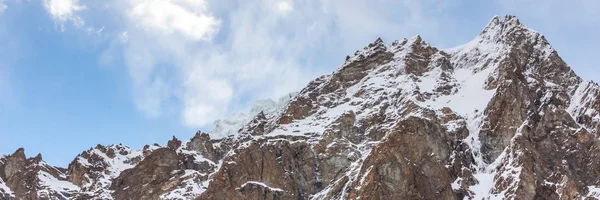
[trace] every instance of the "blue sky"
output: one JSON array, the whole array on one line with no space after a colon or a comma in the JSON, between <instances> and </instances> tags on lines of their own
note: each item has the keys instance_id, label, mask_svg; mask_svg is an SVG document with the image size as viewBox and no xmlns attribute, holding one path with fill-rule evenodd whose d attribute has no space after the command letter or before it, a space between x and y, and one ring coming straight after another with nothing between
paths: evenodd
<instances>
[{"instance_id":1,"label":"blue sky","mask_svg":"<svg viewBox=\"0 0 600 200\"><path fill-rule=\"evenodd\" d=\"M600 71L597 64L600 29L600 3L594 0L564 1L531 0L479 1L464 1L311 0L260 0L256 1L234 0L109 0L101 1L79 0L0 0L0 154L9 154L24 146L29 157L41 153L49 164L65 166L79 153L97 144L123 143L133 148L140 148L145 144L164 143L174 135L186 141L198 130L209 131L213 121L234 112L245 111L252 100L278 97L289 92L299 90L312 79L335 70L349 54L381 36L387 43L419 34L427 41L440 49L456 46L473 39L494 15L514 14L528 26L542 33L579 75L586 79L600 81Z\"/></svg>"}]
</instances>

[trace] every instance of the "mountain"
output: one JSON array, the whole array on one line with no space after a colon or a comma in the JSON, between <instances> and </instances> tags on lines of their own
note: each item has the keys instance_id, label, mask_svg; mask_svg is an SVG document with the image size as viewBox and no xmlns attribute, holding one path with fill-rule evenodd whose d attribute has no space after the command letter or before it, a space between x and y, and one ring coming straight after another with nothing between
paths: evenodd
<instances>
[{"instance_id":1,"label":"mountain","mask_svg":"<svg viewBox=\"0 0 600 200\"><path fill-rule=\"evenodd\" d=\"M493 18L475 39L459 47L447 49L434 48L419 36L386 44L380 38L348 57L335 72L317 78L279 107L272 102L259 104L274 109L264 109L234 122L234 132L222 131L211 140L211 134L199 132L185 143L173 137L164 147L157 144L136 151L122 145L98 146L78 155L66 169L49 166L40 157L26 159L22 148L11 155L0 157L0 199L541 199L600 199L600 85L583 80L575 74L541 34L525 26L514 16Z\"/></svg>"}]
</instances>

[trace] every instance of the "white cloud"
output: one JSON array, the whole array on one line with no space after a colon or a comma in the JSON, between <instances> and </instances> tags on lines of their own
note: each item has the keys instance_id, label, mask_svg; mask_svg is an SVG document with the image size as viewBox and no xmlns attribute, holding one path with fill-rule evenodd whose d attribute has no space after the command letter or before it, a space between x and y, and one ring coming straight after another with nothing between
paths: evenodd
<instances>
[{"instance_id":1,"label":"white cloud","mask_svg":"<svg viewBox=\"0 0 600 200\"><path fill-rule=\"evenodd\" d=\"M206 2L192 6L195 10L181 7L188 1L171 1L159 3L146 1L132 1L131 7L124 10L129 20L125 25L128 31L118 35L125 49L123 56L128 67L128 71L133 83L134 95L134 102L137 108L149 117L155 117L165 114L164 110L168 110L177 107L180 111L183 122L187 125L196 127L205 125L226 114L233 104L238 104L243 94L250 98L265 97L282 94L298 88L298 84L305 84L308 79L307 73L301 71L295 62L298 52L294 47L306 40L301 38L284 38L275 29L283 29L276 13L270 11L266 3L256 5L242 1L238 11L223 13L225 17L229 17L228 25L229 32L223 34L223 39L219 41L210 41L217 32L221 19L208 15ZM181 23L189 23L201 28L195 29L185 29L183 25L177 26L169 20L184 19ZM158 9L153 11L154 7L171 8L162 10ZM197 43L199 39L207 42ZM199 18L212 19L203 21ZM174 107L170 104L180 104ZM292 23L289 27L295 27ZM262 13L273 13L268 15Z\"/></svg>"},{"instance_id":2,"label":"white cloud","mask_svg":"<svg viewBox=\"0 0 600 200\"><path fill-rule=\"evenodd\" d=\"M276 3L277 7L277 10L280 12L285 13L283 14L293 11L293 5L292 7L291 2L285 1L280 1Z\"/></svg>"},{"instance_id":3,"label":"white cloud","mask_svg":"<svg viewBox=\"0 0 600 200\"><path fill-rule=\"evenodd\" d=\"M381 36L393 39L412 36L417 33L439 29L438 24L425 17L423 13L426 9L409 3L385 2L362 0L343 1L239 0L222 1L218 0L132 0L122 1L112 0L105 8L120 20L116 30L114 25L107 25L102 33L114 35L114 40L102 55L104 62L114 62L116 57L122 57L132 84L132 97L136 108L149 117L178 116L185 125L199 127L207 125L231 112L246 106L254 99L277 97L305 86L310 80L335 69L343 60L345 56ZM396 18L390 18L379 10L386 10L404 14ZM95 9L91 3L86 10Z\"/></svg>"},{"instance_id":4,"label":"white cloud","mask_svg":"<svg viewBox=\"0 0 600 200\"><path fill-rule=\"evenodd\" d=\"M84 25L84 21L80 17L76 15L76 12L80 11L85 9L86 7L80 4L78 0L44 0L44 7L49 14L56 20L61 23L68 21L72 22L79 27ZM64 26L62 28L64 31Z\"/></svg>"},{"instance_id":5,"label":"white cloud","mask_svg":"<svg viewBox=\"0 0 600 200\"><path fill-rule=\"evenodd\" d=\"M214 118L226 108L233 95L233 89L229 82L225 79L203 76L204 72L200 71L194 71L184 82L184 87L186 90L183 97L184 101L183 117L185 125L194 126L199 126L211 123ZM195 69L199 70L200 68Z\"/></svg>"},{"instance_id":6,"label":"white cloud","mask_svg":"<svg viewBox=\"0 0 600 200\"><path fill-rule=\"evenodd\" d=\"M202 0L191 1L193 0L133 0L131 10L129 10L129 15L133 21L138 23L145 28L159 31L168 34L175 32L179 33L194 40L209 40L218 30L220 25L220 21L207 13L205 2Z\"/></svg>"},{"instance_id":7,"label":"white cloud","mask_svg":"<svg viewBox=\"0 0 600 200\"><path fill-rule=\"evenodd\" d=\"M300 89L312 79L333 69L343 61L344 55L338 55L345 52L350 53L374 40L384 32L403 35L407 32L400 27L414 26L420 30L434 30L437 25L421 16L422 8L409 7L405 5L407 13L415 13L405 20L390 21L385 19L369 1L341 1L331 4L327 1L284 1L262 0L257 2L235 1L235 6L226 5L225 12L227 32L222 34L224 41L215 41L198 54L194 55L194 61L184 73L191 75L185 80L192 83L184 86L183 106L184 118L187 125L200 126L220 117L242 101L241 97L252 99L280 96L291 91ZM228 84L211 84L215 79ZM357 3L357 7L345 7L345 5ZM357 17L356 12L365 13L367 19L362 15ZM224 91L225 95L221 95L219 91ZM277 12L271 12L274 7ZM387 5L379 4L382 8Z\"/></svg>"},{"instance_id":8,"label":"white cloud","mask_svg":"<svg viewBox=\"0 0 600 200\"><path fill-rule=\"evenodd\" d=\"M127 6L123 7L115 6L127 20L123 25L127 31L121 31L118 35L118 43L124 47L123 55L133 84L133 92L134 102L137 108L149 117L156 117L171 114L170 110L179 109L184 123L189 125L206 124L211 119L225 110L232 93L227 81L211 77L209 73L199 73L193 71L195 62L201 54L194 46L199 41L210 41L220 28L220 20L208 13L206 1L180 0L167 0L163 1L149 0L131 0Z\"/></svg>"},{"instance_id":9,"label":"white cloud","mask_svg":"<svg viewBox=\"0 0 600 200\"><path fill-rule=\"evenodd\" d=\"M8 7L4 2L4 0L0 0L0 13L4 12Z\"/></svg>"},{"instance_id":10,"label":"white cloud","mask_svg":"<svg viewBox=\"0 0 600 200\"><path fill-rule=\"evenodd\" d=\"M294 90L300 89L312 79L333 69L344 60L344 53L350 53L374 40L384 32L408 37L406 29L415 28L414 33L423 30L435 30L437 25L421 16L422 8L402 4L409 14L406 20L391 21L376 10L388 5L371 3L365 0L354 1L357 6L347 6L348 2L267 0L253 1L166 1L134 0L125 12L130 20L126 25L127 29L124 58L134 85L134 101L139 109L151 117L162 115L165 110L177 109L184 124L194 127L207 125L253 99L277 97ZM161 80L159 88L154 80ZM357 16L357 11L366 15Z\"/></svg>"}]
</instances>

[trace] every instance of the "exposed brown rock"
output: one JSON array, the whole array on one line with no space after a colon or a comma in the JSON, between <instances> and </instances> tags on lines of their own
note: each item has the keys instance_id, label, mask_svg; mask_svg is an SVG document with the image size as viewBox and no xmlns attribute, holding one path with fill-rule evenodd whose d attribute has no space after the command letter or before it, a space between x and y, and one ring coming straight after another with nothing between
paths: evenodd
<instances>
[{"instance_id":1,"label":"exposed brown rock","mask_svg":"<svg viewBox=\"0 0 600 200\"><path fill-rule=\"evenodd\" d=\"M314 155L309 146L305 143L300 142L296 143L291 143L283 140L280 142L270 142L264 141L260 142L250 142L247 148L235 150L238 155L225 158L221 168L214 177L206 192L197 199L248 199L255 198L262 199L263 195L258 195L254 192L248 191L251 187L246 183L251 182L258 182L281 189L281 192L271 193L268 198L275 196L279 199L306 199L310 194L314 194L319 188L317 177L316 165ZM264 190L270 190L266 188L261 188Z\"/></svg>"},{"instance_id":2,"label":"exposed brown rock","mask_svg":"<svg viewBox=\"0 0 600 200\"><path fill-rule=\"evenodd\" d=\"M23 148L20 148L12 154L8 159L6 162L4 169L4 176L6 180L13 178L19 171L23 171L24 170L27 163Z\"/></svg>"},{"instance_id":3,"label":"exposed brown rock","mask_svg":"<svg viewBox=\"0 0 600 200\"><path fill-rule=\"evenodd\" d=\"M210 138L209 134L198 131L190 141L188 142L187 147L191 150L197 151L206 158L216 162L217 161L221 158L221 156L214 148Z\"/></svg>"},{"instance_id":4,"label":"exposed brown rock","mask_svg":"<svg viewBox=\"0 0 600 200\"><path fill-rule=\"evenodd\" d=\"M177 170L182 168L179 155L173 150L169 148L161 148L153 152L135 167L124 171L118 178L114 180L111 186L111 189L116 190L113 195L115 199L159 199L159 196L167 190L171 184L167 182L174 174Z\"/></svg>"},{"instance_id":5,"label":"exposed brown rock","mask_svg":"<svg viewBox=\"0 0 600 200\"><path fill-rule=\"evenodd\" d=\"M265 116L264 112L261 112L256 116L245 126L240 130L240 133L248 133L255 136L261 135L265 134L266 128L268 121L267 117Z\"/></svg>"},{"instance_id":6,"label":"exposed brown rock","mask_svg":"<svg viewBox=\"0 0 600 200\"><path fill-rule=\"evenodd\" d=\"M372 154L366 159L361 170L365 179L354 184L359 189L350 191L349 199L357 199L361 197L367 197L371 199L461 199L460 195L455 194L450 186L455 177L452 172L444 167L445 163L450 163L448 159L452 149L448 145L450 140L439 125L432 124L426 120L415 118L410 118L398 124L396 130L388 134L388 138L372 150Z\"/></svg>"},{"instance_id":7,"label":"exposed brown rock","mask_svg":"<svg viewBox=\"0 0 600 200\"><path fill-rule=\"evenodd\" d=\"M176 150L181 146L182 142L174 136L173 136L172 140L169 140L167 146L169 148L173 150Z\"/></svg>"}]
</instances>

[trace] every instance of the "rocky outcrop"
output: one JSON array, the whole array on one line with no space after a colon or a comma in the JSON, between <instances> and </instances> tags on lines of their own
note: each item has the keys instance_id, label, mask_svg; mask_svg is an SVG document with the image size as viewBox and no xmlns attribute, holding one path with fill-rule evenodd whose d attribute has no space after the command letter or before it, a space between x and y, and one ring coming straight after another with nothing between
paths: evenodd
<instances>
[{"instance_id":1,"label":"rocky outcrop","mask_svg":"<svg viewBox=\"0 0 600 200\"><path fill-rule=\"evenodd\" d=\"M187 149L190 150L199 152L202 156L215 162L219 160L222 156L219 152L216 151L210 138L209 134L205 133L197 132L194 137L193 136L187 144Z\"/></svg>"},{"instance_id":2,"label":"rocky outcrop","mask_svg":"<svg viewBox=\"0 0 600 200\"><path fill-rule=\"evenodd\" d=\"M253 141L246 143L247 147L238 149L233 152L237 155L225 158L219 171L215 174L213 179L207 190L199 199L247 199L255 197L262 198L262 194L258 196L250 190L257 187L263 190L267 191L272 194L263 193L265 198L284 199L304 199L308 198L310 194L314 194L320 189L316 179L318 175L314 155L310 147L307 143L298 142L294 143L284 140L280 142ZM265 186L276 186L276 188L266 187ZM252 184L253 182L261 184Z\"/></svg>"},{"instance_id":3,"label":"rocky outcrop","mask_svg":"<svg viewBox=\"0 0 600 200\"><path fill-rule=\"evenodd\" d=\"M11 179L21 171L25 171L24 170L27 164L27 161L24 153L24 149L23 148L19 148L19 149L6 159L5 165L3 167L3 171L2 175L3 179L7 179L5 180Z\"/></svg>"},{"instance_id":4,"label":"rocky outcrop","mask_svg":"<svg viewBox=\"0 0 600 200\"><path fill-rule=\"evenodd\" d=\"M167 146L169 148L173 150L175 150L182 146L182 141L178 139L174 136L173 136L172 140L168 141Z\"/></svg>"},{"instance_id":5,"label":"rocky outcrop","mask_svg":"<svg viewBox=\"0 0 600 200\"><path fill-rule=\"evenodd\" d=\"M135 166L155 149L161 147L156 145L151 146L147 145L141 151L135 151L121 144L104 146L99 144L95 147L81 153L70 163L67 169L68 180L81 188L79 192L75 194L77 199L105 199L112 198L113 190L109 189L113 180L117 178L124 170L132 168Z\"/></svg>"},{"instance_id":6,"label":"rocky outcrop","mask_svg":"<svg viewBox=\"0 0 600 200\"><path fill-rule=\"evenodd\" d=\"M474 40L457 48L437 49L418 36L387 44L379 38L347 58L339 69L332 73L313 80L300 92L279 101L262 101L255 103L250 114L217 123L216 134L198 132L188 141L184 142L174 137L164 146L148 145L136 152L123 145L97 146L79 154L66 170L44 164L41 155L27 159L22 148L12 155L0 157L0 199L544 199L600 199L600 85L583 80L574 73L541 34L525 26L514 16L494 17Z\"/></svg>"},{"instance_id":7,"label":"rocky outcrop","mask_svg":"<svg viewBox=\"0 0 600 200\"><path fill-rule=\"evenodd\" d=\"M10 156L8 158L5 163L3 173L3 178L8 186L18 198L27 199L36 199L36 194L37 190L35 188L36 184L35 179L35 171L27 171L26 168L29 164L25 156L23 147L16 151ZM32 190L35 193L31 193Z\"/></svg>"},{"instance_id":8,"label":"rocky outcrop","mask_svg":"<svg viewBox=\"0 0 600 200\"><path fill-rule=\"evenodd\" d=\"M451 146L451 140L441 126L419 118L411 117L399 123L395 129L389 133L387 138L374 148L363 164L361 170L362 178L351 185L348 199L357 199L361 197L369 197L375 199L462 199L463 195L454 192L451 185L459 172L444 167L451 164L450 156L455 148Z\"/></svg>"},{"instance_id":9,"label":"rocky outcrop","mask_svg":"<svg viewBox=\"0 0 600 200\"><path fill-rule=\"evenodd\" d=\"M25 157L24 149L20 148L11 155L4 158L0 164L0 169L2 169L0 185L0 189L4 192L0 196L4 199L22 199L26 200L49 199L65 199L72 198L73 193L79 190L78 187L67 181L67 176L64 169L57 168L50 166L43 161L40 153L36 157L28 158ZM48 184L53 183L54 185Z\"/></svg>"},{"instance_id":10,"label":"rocky outcrop","mask_svg":"<svg viewBox=\"0 0 600 200\"><path fill-rule=\"evenodd\" d=\"M179 157L173 149L169 148L162 148L156 150L137 165L134 168L123 171L119 177L112 182L110 190L115 190L113 196L117 199L159 199L159 197L164 191L172 189L176 184L169 183L168 181L173 176L172 172L182 168Z\"/></svg>"}]
</instances>

